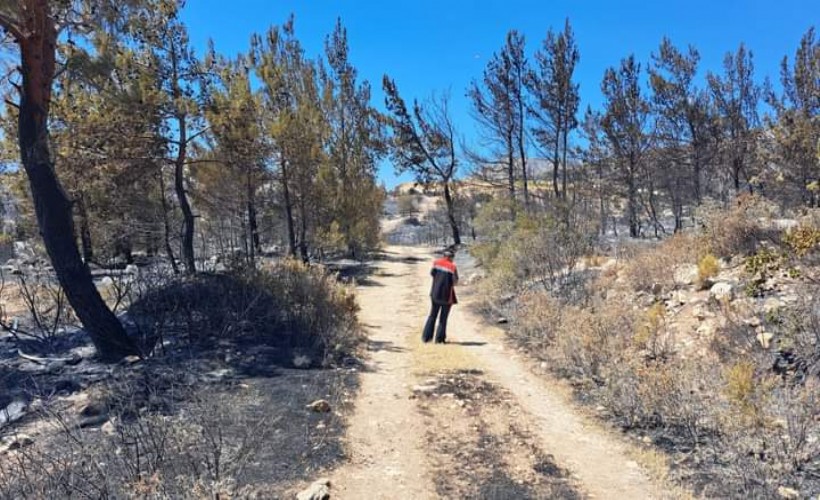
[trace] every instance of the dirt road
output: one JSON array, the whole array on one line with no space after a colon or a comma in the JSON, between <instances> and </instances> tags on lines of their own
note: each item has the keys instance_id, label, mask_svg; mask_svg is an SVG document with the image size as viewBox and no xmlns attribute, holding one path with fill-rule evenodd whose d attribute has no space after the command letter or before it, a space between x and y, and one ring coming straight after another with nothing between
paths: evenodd
<instances>
[{"instance_id":1,"label":"dirt road","mask_svg":"<svg viewBox=\"0 0 820 500\"><path fill-rule=\"evenodd\" d=\"M417 247L389 247L373 274L359 285L361 319L368 329L370 354L346 440L350 461L332 474L333 498L352 499L399 498L658 498L666 496L630 454L628 445L590 419L582 416L560 384L533 372L528 362L504 347L501 332L485 325L462 304L452 309L447 345L425 345L420 342L420 330L428 309L429 263L432 253Z\"/></svg>"}]
</instances>

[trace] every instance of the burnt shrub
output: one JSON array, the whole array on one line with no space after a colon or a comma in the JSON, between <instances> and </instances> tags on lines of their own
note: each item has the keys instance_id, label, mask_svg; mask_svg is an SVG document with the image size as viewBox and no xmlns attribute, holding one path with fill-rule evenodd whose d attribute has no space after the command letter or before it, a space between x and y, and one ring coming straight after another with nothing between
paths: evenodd
<instances>
[{"instance_id":1,"label":"burnt shrub","mask_svg":"<svg viewBox=\"0 0 820 500\"><path fill-rule=\"evenodd\" d=\"M146 344L146 350L165 345L172 338L187 344L210 343L226 339L260 342L290 351L295 349L321 353L327 361L355 350L362 337L356 318L358 309L353 292L320 266L307 266L297 261L287 260L257 269L246 269L222 273L206 273L165 283L159 287L143 291L130 307L129 314Z\"/></svg>"}]
</instances>

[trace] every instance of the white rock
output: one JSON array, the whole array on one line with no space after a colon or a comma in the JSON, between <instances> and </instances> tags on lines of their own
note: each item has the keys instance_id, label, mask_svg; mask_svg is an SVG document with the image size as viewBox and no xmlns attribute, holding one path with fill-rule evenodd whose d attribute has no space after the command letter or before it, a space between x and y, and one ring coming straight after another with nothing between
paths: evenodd
<instances>
[{"instance_id":1,"label":"white rock","mask_svg":"<svg viewBox=\"0 0 820 500\"><path fill-rule=\"evenodd\" d=\"M325 479L323 478L312 483L308 488L297 494L297 500L330 500L330 488L331 484L329 479Z\"/></svg>"},{"instance_id":2,"label":"white rock","mask_svg":"<svg viewBox=\"0 0 820 500\"><path fill-rule=\"evenodd\" d=\"M693 264L682 264L677 267L674 272L674 282L681 285L693 285L697 281L699 276L698 267Z\"/></svg>"},{"instance_id":3,"label":"white rock","mask_svg":"<svg viewBox=\"0 0 820 500\"><path fill-rule=\"evenodd\" d=\"M733 287L730 283L724 282L720 282L713 285L710 290L709 294L710 298L720 302L733 300L734 296L734 292Z\"/></svg>"},{"instance_id":4,"label":"white rock","mask_svg":"<svg viewBox=\"0 0 820 500\"><path fill-rule=\"evenodd\" d=\"M297 368L305 368L309 367L312 363L311 358L305 355L295 355L292 361L293 366Z\"/></svg>"},{"instance_id":5,"label":"white rock","mask_svg":"<svg viewBox=\"0 0 820 500\"><path fill-rule=\"evenodd\" d=\"M765 349L767 349L770 347L771 341L774 337L772 333L763 331L765 332L758 333L756 337L761 346Z\"/></svg>"},{"instance_id":6,"label":"white rock","mask_svg":"<svg viewBox=\"0 0 820 500\"><path fill-rule=\"evenodd\" d=\"M782 486L777 489L778 494L781 498L788 499L796 499L800 498L800 493L796 490L792 488Z\"/></svg>"}]
</instances>

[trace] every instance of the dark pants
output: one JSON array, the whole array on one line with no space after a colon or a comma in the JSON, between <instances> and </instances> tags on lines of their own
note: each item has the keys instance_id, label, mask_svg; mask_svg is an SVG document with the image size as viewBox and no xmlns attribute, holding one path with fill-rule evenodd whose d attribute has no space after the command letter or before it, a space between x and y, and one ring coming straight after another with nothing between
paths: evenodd
<instances>
[{"instance_id":1,"label":"dark pants","mask_svg":"<svg viewBox=\"0 0 820 500\"><path fill-rule=\"evenodd\" d=\"M438 316L438 328L435 337L435 342L440 343L446 341L446 328L448 316L450 311L451 305L447 304L438 304L433 302L424 330L422 339L424 342L428 342L433 339L433 335L435 327L436 319Z\"/></svg>"}]
</instances>

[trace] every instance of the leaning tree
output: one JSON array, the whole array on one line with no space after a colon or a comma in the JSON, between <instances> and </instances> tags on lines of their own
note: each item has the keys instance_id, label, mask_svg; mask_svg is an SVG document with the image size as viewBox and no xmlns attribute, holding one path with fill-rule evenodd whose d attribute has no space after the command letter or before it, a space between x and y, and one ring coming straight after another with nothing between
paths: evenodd
<instances>
[{"instance_id":1,"label":"leaning tree","mask_svg":"<svg viewBox=\"0 0 820 500\"><path fill-rule=\"evenodd\" d=\"M118 360L127 355L139 353L137 346L126 334L125 329L103 300L93 282L89 269L82 259L76 242L72 213L72 203L55 172L54 157L49 145L49 115L54 81L63 61L59 60L58 44L63 32L69 37L88 31L90 27L113 21L125 11L128 2L45 0L1 0L0 5L0 25L17 48L19 56L18 79L14 84L20 99L15 105L18 121L17 130L21 162L28 179L40 233L58 279L71 305L90 336L101 358L110 361Z\"/></svg>"}]
</instances>

